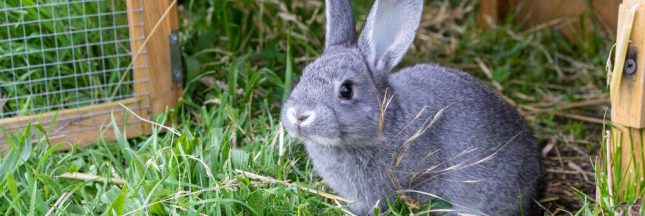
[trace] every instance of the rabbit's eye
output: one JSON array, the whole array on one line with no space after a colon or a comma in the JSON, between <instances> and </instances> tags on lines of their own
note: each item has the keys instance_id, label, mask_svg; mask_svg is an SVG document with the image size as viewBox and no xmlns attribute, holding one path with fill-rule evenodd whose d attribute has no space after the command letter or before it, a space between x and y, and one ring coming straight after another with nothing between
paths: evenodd
<instances>
[{"instance_id":1,"label":"rabbit's eye","mask_svg":"<svg viewBox=\"0 0 645 216\"><path fill-rule=\"evenodd\" d=\"M349 100L352 99L353 93L352 87L352 83L349 81L345 81L347 82L342 83L339 89L339 97L343 99Z\"/></svg>"}]
</instances>

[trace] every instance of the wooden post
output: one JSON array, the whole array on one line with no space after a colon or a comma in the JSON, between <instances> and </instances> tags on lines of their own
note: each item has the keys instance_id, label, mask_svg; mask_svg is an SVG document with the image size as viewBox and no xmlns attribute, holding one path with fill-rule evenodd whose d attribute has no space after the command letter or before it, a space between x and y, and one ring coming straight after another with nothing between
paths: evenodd
<instances>
[{"instance_id":1,"label":"wooden post","mask_svg":"<svg viewBox=\"0 0 645 216\"><path fill-rule=\"evenodd\" d=\"M523 23L530 28L542 28L550 26L558 27L569 39L576 40L580 37L581 24L588 25L592 23L580 23L580 16L587 10L591 10L601 27L609 33L613 33L616 28L618 6L622 0L604 0L590 1L589 5L586 0L485 0L481 0L479 6L480 16L478 17L480 26L484 28L488 27L488 20L498 22L508 16L516 15L515 19Z\"/></svg>"},{"instance_id":2,"label":"wooden post","mask_svg":"<svg viewBox=\"0 0 645 216\"><path fill-rule=\"evenodd\" d=\"M496 23L503 18L504 14L506 13L505 9L506 9L508 5L506 5L504 0L481 0L479 7L480 15L478 19L480 27L486 28L489 26L489 22Z\"/></svg>"},{"instance_id":3,"label":"wooden post","mask_svg":"<svg viewBox=\"0 0 645 216\"><path fill-rule=\"evenodd\" d=\"M622 173L613 173L615 186L617 196L624 198L624 190L642 190L645 165L643 141L643 129L645 125L645 93L645 0L626 0L620 5L619 14L617 44L615 66L611 80L611 94L612 109L611 116L613 124L611 136L611 156L621 163L613 165L621 168L611 170Z\"/></svg>"},{"instance_id":4,"label":"wooden post","mask_svg":"<svg viewBox=\"0 0 645 216\"><path fill-rule=\"evenodd\" d=\"M174 108L178 99L181 95L181 81L173 80L171 75L170 40L171 33L178 28L178 19L176 7L178 0L127 0L128 8L133 11L142 10L140 13L129 13L129 22L135 25L131 25L130 29L131 39L131 48L133 55L134 67L134 79L142 81L135 84L135 91L137 95L148 95L144 105L150 107L150 112L142 115L145 118L151 118L155 115L165 113L167 109ZM149 124L144 127L145 133L149 133L151 129ZM137 23L144 24L143 27L136 25ZM137 40L145 37L146 41L142 40ZM143 46L145 51L140 53Z\"/></svg>"}]
</instances>

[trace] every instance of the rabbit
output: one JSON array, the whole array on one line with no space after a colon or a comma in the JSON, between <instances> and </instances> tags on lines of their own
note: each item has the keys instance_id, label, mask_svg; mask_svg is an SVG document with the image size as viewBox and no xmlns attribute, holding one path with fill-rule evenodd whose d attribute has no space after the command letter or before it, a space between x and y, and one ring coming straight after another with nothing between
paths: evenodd
<instances>
[{"instance_id":1,"label":"rabbit","mask_svg":"<svg viewBox=\"0 0 645 216\"><path fill-rule=\"evenodd\" d=\"M355 26L350 0L326 0L326 28L324 53L305 67L300 80L283 104L280 118L285 129L291 137L302 141L317 173L330 188L342 197L353 201L346 206L356 215L372 215L375 211L386 211L389 204L398 198L409 203L426 203L433 199L444 200L450 204L447 214L488 215L508 215L533 214L538 210L535 203L541 191L542 173L538 145L530 129L518 112L493 92L465 72L432 64L419 64L393 72L413 42L419 24L424 0L375 0L359 38L355 39Z\"/></svg>"}]
</instances>

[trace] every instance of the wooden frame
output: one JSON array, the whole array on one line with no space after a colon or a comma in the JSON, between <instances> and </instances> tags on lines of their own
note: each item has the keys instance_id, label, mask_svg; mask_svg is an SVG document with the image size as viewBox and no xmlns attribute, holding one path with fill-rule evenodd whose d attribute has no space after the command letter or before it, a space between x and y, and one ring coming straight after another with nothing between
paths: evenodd
<instances>
[{"instance_id":1,"label":"wooden frame","mask_svg":"<svg viewBox=\"0 0 645 216\"><path fill-rule=\"evenodd\" d=\"M97 140L101 136L109 141L115 138L111 123L112 115L118 123L128 124L120 127L127 130L127 137L135 137L151 133L152 129L149 124L132 117L119 104L123 104L145 119L151 119L154 115L165 113L168 108L174 107L181 94L181 82L173 80L171 74L170 47L170 33L178 28L178 20L176 8L176 0L123 0L127 3L128 11L143 8L141 12L128 12L129 23L144 23L143 27L131 24L130 31L133 73L135 82L134 90L136 97L115 102L45 113L29 116L12 117L0 120L0 126L12 132L18 132L28 124L38 122L47 127L55 116L56 120L49 132L52 143L68 142L85 146ZM2 134L0 134L0 152L6 152L9 147L5 142ZM134 40L145 36L146 40ZM146 51L140 53L141 49Z\"/></svg>"},{"instance_id":2,"label":"wooden frame","mask_svg":"<svg viewBox=\"0 0 645 216\"><path fill-rule=\"evenodd\" d=\"M479 12L480 10L479 22L480 26L484 27L488 27L489 22L495 23L499 22L500 19L504 18L504 14L508 14L508 9L512 6L508 0L480 0L480 5Z\"/></svg>"},{"instance_id":3,"label":"wooden frame","mask_svg":"<svg viewBox=\"0 0 645 216\"><path fill-rule=\"evenodd\" d=\"M598 21L602 24L603 30L614 36L618 20L618 7L622 0L613 0L591 1L591 5L586 5L585 0L542 0L538 1L532 0L482 0L480 3L480 25L487 28L488 20L495 22L501 20L517 11L517 20L524 21L529 27L556 26L569 38L574 39L578 34L581 26L579 22L579 18L588 7Z\"/></svg>"},{"instance_id":4,"label":"wooden frame","mask_svg":"<svg viewBox=\"0 0 645 216\"><path fill-rule=\"evenodd\" d=\"M623 196L623 189L632 185L637 185L637 190L643 190L639 186L643 184L645 173L645 144L643 127L645 129L645 66L645 59L641 56L645 56L645 0L626 0L620 5L617 32L616 60L611 80L611 87L610 92L612 107L611 113L612 125L608 147L608 156L621 155L620 161L625 177L620 181L613 182L617 190L617 196ZM629 13L631 8L635 9L632 24ZM620 46L623 42L629 46Z\"/></svg>"}]
</instances>

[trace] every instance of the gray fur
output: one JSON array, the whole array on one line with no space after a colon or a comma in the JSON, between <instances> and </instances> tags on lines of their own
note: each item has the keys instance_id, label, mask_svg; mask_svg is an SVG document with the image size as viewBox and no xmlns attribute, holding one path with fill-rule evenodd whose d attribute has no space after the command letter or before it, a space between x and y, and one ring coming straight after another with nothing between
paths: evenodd
<instances>
[{"instance_id":1,"label":"gray fur","mask_svg":"<svg viewBox=\"0 0 645 216\"><path fill-rule=\"evenodd\" d=\"M391 69L399 63L413 41L420 21L423 4L423 0L407 0L403 1L389 0L376 1L369 14L358 42L358 47L365 56L366 62L371 71L376 75L383 78Z\"/></svg>"},{"instance_id":2,"label":"gray fur","mask_svg":"<svg viewBox=\"0 0 645 216\"><path fill-rule=\"evenodd\" d=\"M351 38L345 37L349 46L328 46L322 56L306 67L300 82L293 90L281 113L281 120L289 134L302 140L317 172L331 188L341 196L356 201L348 207L358 215L369 215L377 202L380 209L384 210L386 201L401 195L426 203L430 194L449 200L455 210L465 213L483 215L519 215L522 208L525 214L535 212L534 199L538 197L541 175L538 148L532 133L518 113L491 91L463 72L430 64L422 64L407 68L390 75L390 71L400 60L411 44L400 42L379 52L377 60L370 63L370 47L389 42L360 39L358 44ZM386 4L395 11L381 11L392 16L399 14L420 16L422 0L399 1L395 0L376 0L375 8ZM404 28L395 28L394 37L374 37L386 40L414 37L419 20L411 16ZM338 87L346 80L353 81L354 96L350 101L338 97ZM311 124L297 123L295 118L311 112ZM379 22L374 22L374 8L366 21L375 24L370 28L379 29ZM335 34L346 35L350 32L328 32L327 38ZM387 65L381 71L375 71L375 64Z\"/></svg>"},{"instance_id":3,"label":"gray fur","mask_svg":"<svg viewBox=\"0 0 645 216\"><path fill-rule=\"evenodd\" d=\"M325 0L327 8L326 13L327 22L326 31L326 37L325 50L329 49L335 46L349 46L355 38L355 24L351 7L351 1L343 0Z\"/></svg>"}]
</instances>

